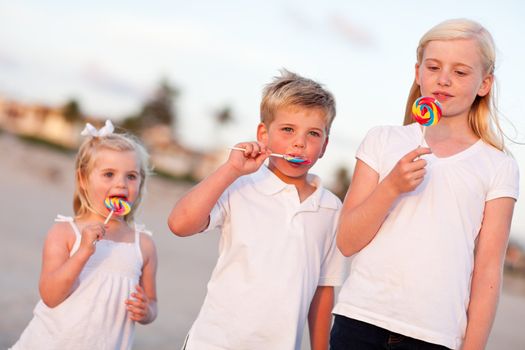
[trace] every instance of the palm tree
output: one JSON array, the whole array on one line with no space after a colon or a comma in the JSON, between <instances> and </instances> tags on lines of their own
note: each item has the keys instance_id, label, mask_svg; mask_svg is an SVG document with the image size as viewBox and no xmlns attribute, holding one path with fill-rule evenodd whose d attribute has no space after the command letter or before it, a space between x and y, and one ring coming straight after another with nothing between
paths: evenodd
<instances>
[{"instance_id":1,"label":"palm tree","mask_svg":"<svg viewBox=\"0 0 525 350\"><path fill-rule=\"evenodd\" d=\"M145 101L139 113L124 119L122 126L127 129L135 133L139 134L145 129L158 125L167 125L173 130L175 129L177 122L177 116L175 106L176 99L180 93L178 89L173 86L165 79L163 79L152 95L151 98Z\"/></svg>"}]
</instances>

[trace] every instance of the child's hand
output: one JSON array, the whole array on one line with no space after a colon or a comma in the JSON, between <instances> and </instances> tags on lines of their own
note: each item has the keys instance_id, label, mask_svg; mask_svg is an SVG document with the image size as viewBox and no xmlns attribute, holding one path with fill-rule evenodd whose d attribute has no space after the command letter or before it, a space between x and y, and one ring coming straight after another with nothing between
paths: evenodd
<instances>
[{"instance_id":1,"label":"child's hand","mask_svg":"<svg viewBox=\"0 0 525 350\"><path fill-rule=\"evenodd\" d=\"M418 147L401 158L385 179L385 183L387 184L399 195L403 193L413 191L423 180L426 173L425 167L427 163L424 159L418 158L422 155L432 153L430 148Z\"/></svg>"},{"instance_id":2,"label":"child's hand","mask_svg":"<svg viewBox=\"0 0 525 350\"><path fill-rule=\"evenodd\" d=\"M92 254L95 249L95 243L100 240L105 236L106 231L106 227L101 223L94 223L86 225L82 230L81 235L81 240L80 247L89 250Z\"/></svg>"},{"instance_id":3,"label":"child's hand","mask_svg":"<svg viewBox=\"0 0 525 350\"><path fill-rule=\"evenodd\" d=\"M229 157L227 162L238 171L240 175L248 174L256 171L263 163L267 159L271 153L264 144L257 142L246 142L235 145L236 148L243 148L245 151L232 150Z\"/></svg>"},{"instance_id":4,"label":"child's hand","mask_svg":"<svg viewBox=\"0 0 525 350\"><path fill-rule=\"evenodd\" d=\"M150 318L151 318L149 304L149 299L145 293L144 289L140 285L136 285L136 292L130 294L132 298L126 300L127 309L129 312L129 316L131 320L136 321L142 323L147 323Z\"/></svg>"}]
</instances>

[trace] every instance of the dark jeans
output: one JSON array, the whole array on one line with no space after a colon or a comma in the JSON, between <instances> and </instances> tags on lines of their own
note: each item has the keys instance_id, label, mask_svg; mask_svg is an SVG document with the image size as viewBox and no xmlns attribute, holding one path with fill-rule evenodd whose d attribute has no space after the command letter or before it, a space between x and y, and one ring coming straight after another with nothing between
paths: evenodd
<instances>
[{"instance_id":1,"label":"dark jeans","mask_svg":"<svg viewBox=\"0 0 525 350\"><path fill-rule=\"evenodd\" d=\"M411 350L442 350L449 349L443 346L426 342L399 334L391 332L390 331L367 323L339 315L335 315L334 324L331 331L330 342L330 350Z\"/></svg>"}]
</instances>

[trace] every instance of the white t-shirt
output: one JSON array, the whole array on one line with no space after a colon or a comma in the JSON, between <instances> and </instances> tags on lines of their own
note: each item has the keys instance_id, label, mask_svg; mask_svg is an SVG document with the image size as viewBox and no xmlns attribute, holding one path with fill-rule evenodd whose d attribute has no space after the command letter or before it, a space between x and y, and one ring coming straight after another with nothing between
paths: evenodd
<instances>
[{"instance_id":1,"label":"white t-shirt","mask_svg":"<svg viewBox=\"0 0 525 350\"><path fill-rule=\"evenodd\" d=\"M467 320L467 311L474 260L475 241L481 228L485 203L490 200L502 197L518 198L518 168L515 160L480 140L465 150L447 158L438 158L432 154L424 157L428 162L424 181L413 191L403 195L396 201L374 239L353 257L349 275L340 292L334 313L376 325L404 335L453 348L459 347L464 336ZM378 172L381 181L391 170L401 157L418 146L422 135L419 125L415 123L407 126L378 127L371 130L358 149L357 157Z\"/></svg>"},{"instance_id":2,"label":"white t-shirt","mask_svg":"<svg viewBox=\"0 0 525 350\"><path fill-rule=\"evenodd\" d=\"M211 213L209 229L220 228L221 232L218 261L210 279L206 298L197 319L190 330L186 345L187 350L247 349L252 350L284 350L299 349L311 300L318 286L337 286L343 282L345 259L336 247L335 232L341 202L335 195L321 187L319 178L310 174L308 180L318 189L301 203L295 187L283 182L264 165L257 172L240 178L225 191Z\"/></svg>"}]
</instances>

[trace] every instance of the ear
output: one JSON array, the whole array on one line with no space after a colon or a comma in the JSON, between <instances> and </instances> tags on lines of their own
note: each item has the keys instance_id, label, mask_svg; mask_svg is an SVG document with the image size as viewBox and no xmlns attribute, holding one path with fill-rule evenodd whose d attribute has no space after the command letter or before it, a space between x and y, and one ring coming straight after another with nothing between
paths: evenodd
<instances>
[{"instance_id":1,"label":"ear","mask_svg":"<svg viewBox=\"0 0 525 350\"><path fill-rule=\"evenodd\" d=\"M490 74L486 76L482 81L479 89L477 95L482 97L488 94L490 91L492 87L494 80L494 76L491 74Z\"/></svg>"},{"instance_id":2,"label":"ear","mask_svg":"<svg viewBox=\"0 0 525 350\"><path fill-rule=\"evenodd\" d=\"M327 136L322 147L322 148L319 158L322 158L323 157L327 147L329 140L329 136Z\"/></svg>"},{"instance_id":3,"label":"ear","mask_svg":"<svg viewBox=\"0 0 525 350\"><path fill-rule=\"evenodd\" d=\"M415 81L419 86L421 85L420 83L420 79L419 70L420 66L417 62L415 65Z\"/></svg>"},{"instance_id":4,"label":"ear","mask_svg":"<svg viewBox=\"0 0 525 350\"><path fill-rule=\"evenodd\" d=\"M267 145L268 141L268 130L266 126L262 121L258 126L257 129L257 141L258 141L266 145Z\"/></svg>"},{"instance_id":5,"label":"ear","mask_svg":"<svg viewBox=\"0 0 525 350\"><path fill-rule=\"evenodd\" d=\"M80 171L80 169L78 169L76 173L77 179L78 179L78 183L81 189L85 191L86 190L85 185L85 181Z\"/></svg>"}]
</instances>

